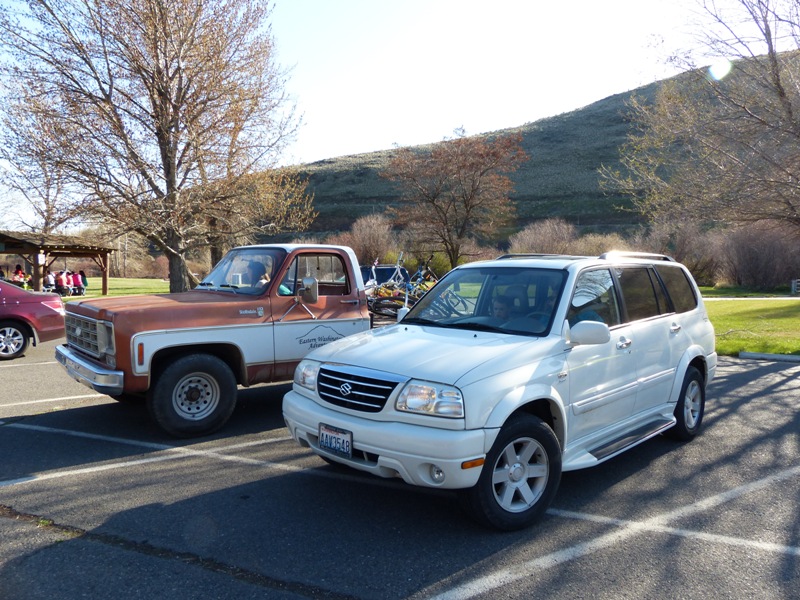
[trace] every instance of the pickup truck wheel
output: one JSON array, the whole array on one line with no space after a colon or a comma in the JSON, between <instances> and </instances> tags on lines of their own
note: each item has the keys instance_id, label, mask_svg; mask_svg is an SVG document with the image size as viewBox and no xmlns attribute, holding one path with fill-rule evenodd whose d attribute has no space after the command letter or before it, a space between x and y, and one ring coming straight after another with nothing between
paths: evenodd
<instances>
[{"instance_id":1,"label":"pickup truck wheel","mask_svg":"<svg viewBox=\"0 0 800 600\"><path fill-rule=\"evenodd\" d=\"M0 322L0 360L9 360L22 355L28 347L30 341L30 337L26 331L21 327L10 321Z\"/></svg>"},{"instance_id":2,"label":"pickup truck wheel","mask_svg":"<svg viewBox=\"0 0 800 600\"><path fill-rule=\"evenodd\" d=\"M560 482L562 461L560 445L552 429L539 419L531 415L521 415L512 419L503 427L488 454L480 478L475 486L461 492L462 505L479 522L503 530L514 530L529 526L541 517L552 501Z\"/></svg>"},{"instance_id":3,"label":"pickup truck wheel","mask_svg":"<svg viewBox=\"0 0 800 600\"><path fill-rule=\"evenodd\" d=\"M237 392L236 380L231 370L225 362L215 356L199 354L185 356L177 359L165 368L148 394L147 399L148 410L158 425L167 432L177 437L190 437L208 434L218 429L228 421L235 407Z\"/></svg>"},{"instance_id":4,"label":"pickup truck wheel","mask_svg":"<svg viewBox=\"0 0 800 600\"><path fill-rule=\"evenodd\" d=\"M689 367L686 372L674 414L676 418L676 425L666 432L668 436L678 440L685 441L693 439L699 432L704 414L705 396L705 390L701 373L694 367Z\"/></svg>"}]
</instances>

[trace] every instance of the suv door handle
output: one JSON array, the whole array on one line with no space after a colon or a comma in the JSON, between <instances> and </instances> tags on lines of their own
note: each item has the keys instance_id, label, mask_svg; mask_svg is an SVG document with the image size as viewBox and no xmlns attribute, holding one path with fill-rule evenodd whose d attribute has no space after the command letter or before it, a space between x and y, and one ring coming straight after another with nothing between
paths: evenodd
<instances>
[{"instance_id":1,"label":"suv door handle","mask_svg":"<svg viewBox=\"0 0 800 600\"><path fill-rule=\"evenodd\" d=\"M619 340L615 346L619 349L626 349L632 344L632 340L629 339L623 336Z\"/></svg>"},{"instance_id":2,"label":"suv door handle","mask_svg":"<svg viewBox=\"0 0 800 600\"><path fill-rule=\"evenodd\" d=\"M670 327L670 332L673 333L678 333L682 328L679 324L675 323L673 323Z\"/></svg>"}]
</instances>

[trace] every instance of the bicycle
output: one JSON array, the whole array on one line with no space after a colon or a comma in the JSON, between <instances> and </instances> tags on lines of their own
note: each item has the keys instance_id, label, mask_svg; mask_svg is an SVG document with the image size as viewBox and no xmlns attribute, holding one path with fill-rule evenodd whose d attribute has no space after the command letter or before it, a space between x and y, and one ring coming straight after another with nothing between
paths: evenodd
<instances>
[{"instance_id":1,"label":"bicycle","mask_svg":"<svg viewBox=\"0 0 800 600\"><path fill-rule=\"evenodd\" d=\"M404 281L399 282L390 280L375 289L370 309L374 314L396 318L398 311L402 308L412 306L438 281L438 277L429 266L433 256L432 254L425 263L419 267L408 283ZM402 258L401 253L396 271L400 269Z\"/></svg>"}]
</instances>

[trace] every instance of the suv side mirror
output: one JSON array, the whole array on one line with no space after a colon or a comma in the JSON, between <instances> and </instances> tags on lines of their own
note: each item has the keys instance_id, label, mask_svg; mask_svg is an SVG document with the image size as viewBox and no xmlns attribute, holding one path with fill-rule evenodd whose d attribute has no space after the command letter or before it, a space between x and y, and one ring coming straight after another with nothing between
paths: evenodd
<instances>
[{"instance_id":1,"label":"suv side mirror","mask_svg":"<svg viewBox=\"0 0 800 600\"><path fill-rule=\"evenodd\" d=\"M594 321L582 321L572 325L569 329L569 342L573 344L588 345L597 345L607 343L610 339L610 332L609 328L605 323Z\"/></svg>"},{"instance_id":2,"label":"suv side mirror","mask_svg":"<svg viewBox=\"0 0 800 600\"><path fill-rule=\"evenodd\" d=\"M304 277L302 280L302 287L298 290L298 294L303 301L307 303L313 304L318 301L318 279L311 277Z\"/></svg>"}]
</instances>

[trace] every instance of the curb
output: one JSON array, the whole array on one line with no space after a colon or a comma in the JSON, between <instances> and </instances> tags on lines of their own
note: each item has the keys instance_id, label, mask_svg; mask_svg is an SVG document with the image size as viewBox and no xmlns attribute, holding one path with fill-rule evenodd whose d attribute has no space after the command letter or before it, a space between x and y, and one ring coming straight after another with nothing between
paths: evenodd
<instances>
[{"instance_id":1,"label":"curb","mask_svg":"<svg viewBox=\"0 0 800 600\"><path fill-rule=\"evenodd\" d=\"M800 363L800 356L796 355L769 354L746 352L740 352L738 358L749 359L766 360L782 362L795 362Z\"/></svg>"}]
</instances>

